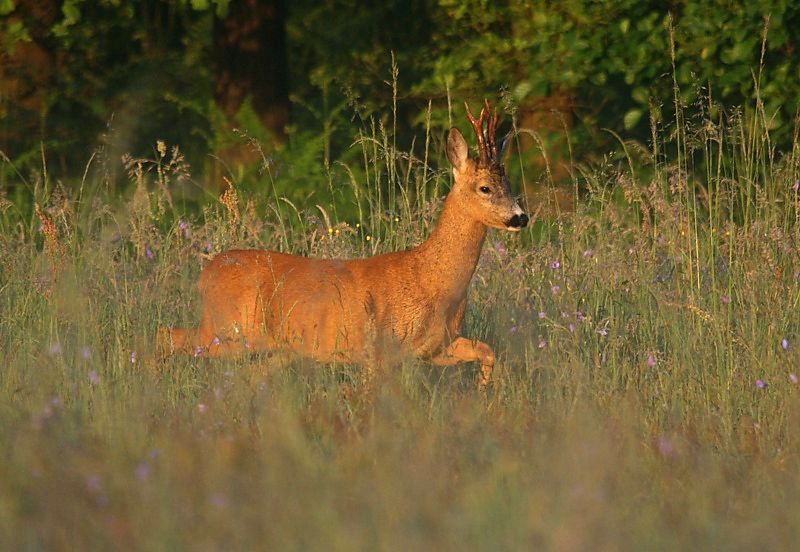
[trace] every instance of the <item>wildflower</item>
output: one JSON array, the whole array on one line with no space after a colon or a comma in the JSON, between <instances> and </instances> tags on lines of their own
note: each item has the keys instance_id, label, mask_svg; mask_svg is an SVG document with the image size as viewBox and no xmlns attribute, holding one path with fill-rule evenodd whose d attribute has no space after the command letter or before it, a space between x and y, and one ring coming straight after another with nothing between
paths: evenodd
<instances>
[{"instance_id":1,"label":"wildflower","mask_svg":"<svg viewBox=\"0 0 800 552\"><path fill-rule=\"evenodd\" d=\"M720 298L721 303L726 305L730 303L730 297L726 295L721 295Z\"/></svg>"},{"instance_id":2,"label":"wildflower","mask_svg":"<svg viewBox=\"0 0 800 552\"><path fill-rule=\"evenodd\" d=\"M515 333L516 333L518 329L516 325L512 325L510 329L510 333L514 334Z\"/></svg>"},{"instance_id":3,"label":"wildflower","mask_svg":"<svg viewBox=\"0 0 800 552\"><path fill-rule=\"evenodd\" d=\"M573 334L576 328L576 327L574 323L570 323L568 326L569 331Z\"/></svg>"},{"instance_id":4,"label":"wildflower","mask_svg":"<svg viewBox=\"0 0 800 552\"><path fill-rule=\"evenodd\" d=\"M62 348L59 342L52 342L49 348L49 354L52 356L58 356L62 354Z\"/></svg>"},{"instance_id":5,"label":"wildflower","mask_svg":"<svg viewBox=\"0 0 800 552\"><path fill-rule=\"evenodd\" d=\"M797 385L800 380L797 375L798 374L792 373L789 374L789 379L791 383Z\"/></svg>"},{"instance_id":6,"label":"wildflower","mask_svg":"<svg viewBox=\"0 0 800 552\"><path fill-rule=\"evenodd\" d=\"M212 341L211 344L215 346L221 345L220 344L220 338L217 336L215 336Z\"/></svg>"},{"instance_id":7,"label":"wildflower","mask_svg":"<svg viewBox=\"0 0 800 552\"><path fill-rule=\"evenodd\" d=\"M102 482L101 478L97 475L92 474L86 477L86 484L87 490L93 493L96 493L102 490Z\"/></svg>"},{"instance_id":8,"label":"wildflower","mask_svg":"<svg viewBox=\"0 0 800 552\"><path fill-rule=\"evenodd\" d=\"M200 403L196 406L198 410L201 414L206 412L207 410L207 405L204 403Z\"/></svg>"},{"instance_id":9,"label":"wildflower","mask_svg":"<svg viewBox=\"0 0 800 552\"><path fill-rule=\"evenodd\" d=\"M789 349L789 343L787 339L785 338L784 337L781 341L781 347L784 351Z\"/></svg>"},{"instance_id":10,"label":"wildflower","mask_svg":"<svg viewBox=\"0 0 800 552\"><path fill-rule=\"evenodd\" d=\"M767 382L764 381L764 380L758 379L755 382L755 386L759 389L766 389L768 386Z\"/></svg>"},{"instance_id":11,"label":"wildflower","mask_svg":"<svg viewBox=\"0 0 800 552\"><path fill-rule=\"evenodd\" d=\"M139 463L134 471L134 476L136 480L140 481L144 481L148 479L151 473L151 469L150 465L146 462Z\"/></svg>"},{"instance_id":12,"label":"wildflower","mask_svg":"<svg viewBox=\"0 0 800 552\"><path fill-rule=\"evenodd\" d=\"M799 192L797 191L800 190L800 180L796 180L793 185L792 188L795 192Z\"/></svg>"},{"instance_id":13,"label":"wildflower","mask_svg":"<svg viewBox=\"0 0 800 552\"><path fill-rule=\"evenodd\" d=\"M220 493L213 493L209 498L209 502L214 506L221 508L228 506L228 500L224 494Z\"/></svg>"},{"instance_id":14,"label":"wildflower","mask_svg":"<svg viewBox=\"0 0 800 552\"><path fill-rule=\"evenodd\" d=\"M152 260L156 257L155 256L152 250L148 244L145 248L145 256L148 260Z\"/></svg>"},{"instance_id":15,"label":"wildflower","mask_svg":"<svg viewBox=\"0 0 800 552\"><path fill-rule=\"evenodd\" d=\"M560 291L560 286L556 285L555 285L551 287L551 293L554 295L558 295L558 294Z\"/></svg>"},{"instance_id":16,"label":"wildflower","mask_svg":"<svg viewBox=\"0 0 800 552\"><path fill-rule=\"evenodd\" d=\"M593 256L593 251L592 249L588 249L583 252L583 257L585 258L589 258Z\"/></svg>"},{"instance_id":17,"label":"wildflower","mask_svg":"<svg viewBox=\"0 0 800 552\"><path fill-rule=\"evenodd\" d=\"M586 320L586 316L580 311L577 311L575 314L577 322L578 321L582 321Z\"/></svg>"},{"instance_id":18,"label":"wildflower","mask_svg":"<svg viewBox=\"0 0 800 552\"><path fill-rule=\"evenodd\" d=\"M652 367L656 366L657 362L655 357L653 354L649 354L646 359L646 362L647 366Z\"/></svg>"},{"instance_id":19,"label":"wildflower","mask_svg":"<svg viewBox=\"0 0 800 552\"><path fill-rule=\"evenodd\" d=\"M561 261L555 260L551 262L550 266L552 270L556 270L560 268L561 265L560 262Z\"/></svg>"},{"instance_id":20,"label":"wildflower","mask_svg":"<svg viewBox=\"0 0 800 552\"><path fill-rule=\"evenodd\" d=\"M80 352L82 358L88 362L91 358L91 351L89 347L85 345L83 345Z\"/></svg>"},{"instance_id":21,"label":"wildflower","mask_svg":"<svg viewBox=\"0 0 800 552\"><path fill-rule=\"evenodd\" d=\"M100 378L97 372L91 369L88 373L88 378L91 385L98 385L100 382Z\"/></svg>"},{"instance_id":22,"label":"wildflower","mask_svg":"<svg viewBox=\"0 0 800 552\"><path fill-rule=\"evenodd\" d=\"M213 250L213 246L211 242L206 242L205 246L204 247L204 252L209 253Z\"/></svg>"},{"instance_id":23,"label":"wildflower","mask_svg":"<svg viewBox=\"0 0 800 552\"><path fill-rule=\"evenodd\" d=\"M672 458L675 454L675 448L671 440L662 436L658 438L657 444L657 448L660 455L665 458Z\"/></svg>"},{"instance_id":24,"label":"wildflower","mask_svg":"<svg viewBox=\"0 0 800 552\"><path fill-rule=\"evenodd\" d=\"M546 346L546 341L542 340L540 340L538 344L538 348L540 349L544 349Z\"/></svg>"},{"instance_id":25,"label":"wildflower","mask_svg":"<svg viewBox=\"0 0 800 552\"><path fill-rule=\"evenodd\" d=\"M130 362L133 364L135 364L137 359L136 351L131 351L130 356Z\"/></svg>"},{"instance_id":26,"label":"wildflower","mask_svg":"<svg viewBox=\"0 0 800 552\"><path fill-rule=\"evenodd\" d=\"M541 319L545 319L546 317L546 313L543 311L539 311L538 314L538 318Z\"/></svg>"},{"instance_id":27,"label":"wildflower","mask_svg":"<svg viewBox=\"0 0 800 552\"><path fill-rule=\"evenodd\" d=\"M178 224L178 227L180 231L182 236L186 239L188 239L191 235L189 223L186 221L181 219Z\"/></svg>"},{"instance_id":28,"label":"wildflower","mask_svg":"<svg viewBox=\"0 0 800 552\"><path fill-rule=\"evenodd\" d=\"M603 337L606 337L608 334L608 329L605 327L604 327L596 330L596 333Z\"/></svg>"},{"instance_id":29,"label":"wildflower","mask_svg":"<svg viewBox=\"0 0 800 552\"><path fill-rule=\"evenodd\" d=\"M196 358L200 356L202 352L202 346L201 348L198 344L194 347L193 356Z\"/></svg>"},{"instance_id":30,"label":"wildflower","mask_svg":"<svg viewBox=\"0 0 800 552\"><path fill-rule=\"evenodd\" d=\"M154 459L158 457L161 451L157 448L152 448L148 453L148 455L150 459Z\"/></svg>"}]
</instances>

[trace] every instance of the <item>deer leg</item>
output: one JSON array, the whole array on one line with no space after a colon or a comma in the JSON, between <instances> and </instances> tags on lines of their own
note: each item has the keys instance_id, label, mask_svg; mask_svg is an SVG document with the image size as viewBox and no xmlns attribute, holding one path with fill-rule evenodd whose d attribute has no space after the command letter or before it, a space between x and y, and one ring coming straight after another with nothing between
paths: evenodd
<instances>
[{"instance_id":1,"label":"deer leg","mask_svg":"<svg viewBox=\"0 0 800 552\"><path fill-rule=\"evenodd\" d=\"M195 330L179 328L160 327L157 331L156 335L155 344L156 354L160 357L168 356L176 352L183 351L187 346L187 341L191 340Z\"/></svg>"},{"instance_id":2,"label":"deer leg","mask_svg":"<svg viewBox=\"0 0 800 552\"><path fill-rule=\"evenodd\" d=\"M447 366L453 365L460 362L479 361L481 366L481 372L478 384L479 390L484 390L491 380L492 372L494 366L495 360L494 354L490 346L478 340L472 340L462 337L457 337L444 351L430 360L434 365Z\"/></svg>"}]
</instances>

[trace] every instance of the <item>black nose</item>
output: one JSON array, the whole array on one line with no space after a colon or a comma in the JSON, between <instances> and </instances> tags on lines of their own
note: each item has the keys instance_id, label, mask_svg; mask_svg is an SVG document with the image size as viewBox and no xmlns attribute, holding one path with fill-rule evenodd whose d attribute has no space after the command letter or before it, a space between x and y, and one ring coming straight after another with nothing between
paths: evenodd
<instances>
[{"instance_id":1,"label":"black nose","mask_svg":"<svg viewBox=\"0 0 800 552\"><path fill-rule=\"evenodd\" d=\"M515 214L507 223L507 226L513 228L523 228L527 226L529 219L526 214L518 215Z\"/></svg>"}]
</instances>

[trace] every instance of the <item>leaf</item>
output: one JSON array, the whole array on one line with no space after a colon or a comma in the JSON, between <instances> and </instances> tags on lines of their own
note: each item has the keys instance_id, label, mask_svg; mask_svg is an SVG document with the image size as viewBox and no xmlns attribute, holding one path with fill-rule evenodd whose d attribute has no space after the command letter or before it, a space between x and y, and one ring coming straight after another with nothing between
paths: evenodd
<instances>
[{"instance_id":1,"label":"leaf","mask_svg":"<svg viewBox=\"0 0 800 552\"><path fill-rule=\"evenodd\" d=\"M628 111L624 116L623 121L625 129L629 130L633 128L637 125L641 118L643 114L643 109L635 108Z\"/></svg>"},{"instance_id":2,"label":"leaf","mask_svg":"<svg viewBox=\"0 0 800 552\"><path fill-rule=\"evenodd\" d=\"M13 0L0 0L0 16L6 15L14 11L15 7Z\"/></svg>"},{"instance_id":3,"label":"leaf","mask_svg":"<svg viewBox=\"0 0 800 552\"><path fill-rule=\"evenodd\" d=\"M70 26L76 23L81 19L81 15L77 0L69 0L64 2L62 6L62 11L64 18L63 24L66 28L66 26Z\"/></svg>"}]
</instances>

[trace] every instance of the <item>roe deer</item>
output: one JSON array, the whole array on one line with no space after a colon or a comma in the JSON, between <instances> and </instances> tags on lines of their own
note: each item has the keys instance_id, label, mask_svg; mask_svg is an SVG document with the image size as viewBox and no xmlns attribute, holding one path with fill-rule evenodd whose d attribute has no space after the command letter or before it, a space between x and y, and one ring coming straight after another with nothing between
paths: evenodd
<instances>
[{"instance_id":1,"label":"roe deer","mask_svg":"<svg viewBox=\"0 0 800 552\"><path fill-rule=\"evenodd\" d=\"M495 139L497 116L486 100L477 121L465 104L466 114L477 136L479 159L470 159L466 142L459 129L451 128L447 141L447 156L453 167L454 181L436 225L428 239L412 249L353 260L322 260L263 250L232 250L220 253L202 270L198 286L202 299L202 318L198 329L159 329L160 349L165 352L180 351L214 357L249 351L282 351L323 362L337 360L362 364L386 362L388 353L414 356L442 366L467 361L480 361L479 387L483 389L490 381L495 358L488 344L458 335L465 313L468 287L476 267L488 227L517 231L526 226L529 219L512 195Z\"/></svg>"}]
</instances>

